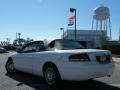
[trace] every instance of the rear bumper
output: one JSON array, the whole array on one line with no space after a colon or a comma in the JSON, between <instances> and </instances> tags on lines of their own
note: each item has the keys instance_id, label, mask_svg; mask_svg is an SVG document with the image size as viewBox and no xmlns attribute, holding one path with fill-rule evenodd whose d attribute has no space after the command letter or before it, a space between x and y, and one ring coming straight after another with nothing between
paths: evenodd
<instances>
[{"instance_id":1,"label":"rear bumper","mask_svg":"<svg viewBox=\"0 0 120 90\"><path fill-rule=\"evenodd\" d=\"M91 63L87 62L78 62L80 63L76 62L67 62L69 63L65 63L62 65L61 66L59 71L62 79L65 80L73 80L77 81L82 80L87 80L92 78L96 78L103 77L109 75L111 75L113 73L115 66L115 64L113 62L108 64Z\"/></svg>"}]
</instances>

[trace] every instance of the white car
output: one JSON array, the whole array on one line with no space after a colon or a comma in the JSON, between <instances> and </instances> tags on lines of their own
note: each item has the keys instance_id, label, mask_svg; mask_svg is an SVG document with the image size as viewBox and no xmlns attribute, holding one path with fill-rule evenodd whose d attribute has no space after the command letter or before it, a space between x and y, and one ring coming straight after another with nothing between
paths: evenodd
<instances>
[{"instance_id":1,"label":"white car","mask_svg":"<svg viewBox=\"0 0 120 90\"><path fill-rule=\"evenodd\" d=\"M6 63L6 69L8 73L13 73L17 70L36 75L44 77L45 81L47 84L52 86L59 82L61 80L72 80L76 81L87 80L101 77L108 76L109 76L113 73L115 65L112 59L111 52L107 50L88 49L84 49L83 46L78 43L78 42L71 40L56 39L46 45L43 41L38 41L32 42L23 47L20 51L9 57L7 62Z\"/></svg>"}]
</instances>

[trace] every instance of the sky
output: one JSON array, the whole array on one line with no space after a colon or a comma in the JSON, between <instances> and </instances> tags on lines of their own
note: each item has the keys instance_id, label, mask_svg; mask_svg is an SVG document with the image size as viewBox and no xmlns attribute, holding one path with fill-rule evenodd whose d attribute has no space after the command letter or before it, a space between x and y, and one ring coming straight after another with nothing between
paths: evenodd
<instances>
[{"instance_id":1,"label":"sky","mask_svg":"<svg viewBox=\"0 0 120 90\"><path fill-rule=\"evenodd\" d=\"M120 11L119 13L120 5L120 0L0 0L0 41L3 41L7 39L5 38L10 38L12 42L16 37L16 33L21 33L21 37L27 39L25 38L29 37L35 40L39 40L47 38L60 38L62 33L63 32L59 29L62 28L66 29L65 30L69 28L67 25L68 25L68 19L71 14L72 13L68 10L71 8L76 8L77 10L77 29L91 29L92 24L92 20L94 9L95 8L100 6L101 5L107 6L110 10L111 19L112 35L112 39L114 40L118 40L120 23Z\"/></svg>"}]
</instances>

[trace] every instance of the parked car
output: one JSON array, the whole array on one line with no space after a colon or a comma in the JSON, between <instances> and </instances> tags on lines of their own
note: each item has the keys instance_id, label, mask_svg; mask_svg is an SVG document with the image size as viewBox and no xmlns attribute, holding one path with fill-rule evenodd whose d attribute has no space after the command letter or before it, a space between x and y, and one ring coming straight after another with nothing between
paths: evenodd
<instances>
[{"instance_id":1,"label":"parked car","mask_svg":"<svg viewBox=\"0 0 120 90\"><path fill-rule=\"evenodd\" d=\"M0 53L5 53L6 51L6 49L2 47L0 47Z\"/></svg>"},{"instance_id":2,"label":"parked car","mask_svg":"<svg viewBox=\"0 0 120 90\"><path fill-rule=\"evenodd\" d=\"M107 50L88 49L84 49L84 47L77 42L72 40L69 40L58 39L51 41L49 44L45 43L42 41L38 41L32 42L26 45L19 51L15 54L10 56L7 61L5 66L8 73L13 73L17 70L23 71L24 72L29 73L40 76L44 77L46 83L51 86L55 85L61 80L72 80L76 81L87 80L101 77L108 76L109 76L113 73L115 65L112 59L111 52Z\"/></svg>"},{"instance_id":3,"label":"parked car","mask_svg":"<svg viewBox=\"0 0 120 90\"><path fill-rule=\"evenodd\" d=\"M5 48L7 50L14 50L15 52L16 48L16 47L12 45L7 45L2 48Z\"/></svg>"}]
</instances>

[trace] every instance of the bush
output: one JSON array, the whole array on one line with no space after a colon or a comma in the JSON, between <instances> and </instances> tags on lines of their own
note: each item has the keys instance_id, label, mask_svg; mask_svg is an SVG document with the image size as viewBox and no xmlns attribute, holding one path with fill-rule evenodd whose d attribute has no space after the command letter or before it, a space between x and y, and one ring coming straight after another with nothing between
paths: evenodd
<instances>
[{"instance_id":1,"label":"bush","mask_svg":"<svg viewBox=\"0 0 120 90\"><path fill-rule=\"evenodd\" d=\"M112 45L104 45L103 44L102 49L109 50L113 53L111 54L119 54L120 56L120 44L112 44L114 45L110 44Z\"/></svg>"}]
</instances>

